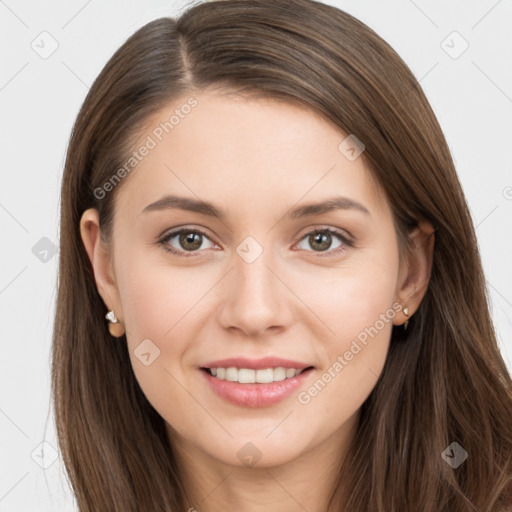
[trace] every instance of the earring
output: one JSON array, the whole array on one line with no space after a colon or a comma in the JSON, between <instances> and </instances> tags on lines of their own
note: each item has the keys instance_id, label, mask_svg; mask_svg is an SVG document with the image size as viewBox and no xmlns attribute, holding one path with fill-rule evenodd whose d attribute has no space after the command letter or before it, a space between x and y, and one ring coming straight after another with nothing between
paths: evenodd
<instances>
[{"instance_id":1,"label":"earring","mask_svg":"<svg viewBox=\"0 0 512 512\"><path fill-rule=\"evenodd\" d=\"M403 309L403 313L407 316L409 316L409 311L407 306ZM410 320L406 320L403 325L404 326L404 330L407 330L408 325L409 321Z\"/></svg>"},{"instance_id":2,"label":"earring","mask_svg":"<svg viewBox=\"0 0 512 512\"><path fill-rule=\"evenodd\" d=\"M117 338L122 337L124 333L124 329L115 315L114 310L110 310L104 317L109 321L109 331L112 336Z\"/></svg>"}]
</instances>

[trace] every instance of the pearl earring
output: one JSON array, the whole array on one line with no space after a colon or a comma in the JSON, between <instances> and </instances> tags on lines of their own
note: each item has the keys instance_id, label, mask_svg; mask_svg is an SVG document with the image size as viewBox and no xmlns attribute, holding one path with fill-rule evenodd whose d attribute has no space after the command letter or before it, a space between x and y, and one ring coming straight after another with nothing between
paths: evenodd
<instances>
[{"instance_id":1,"label":"pearl earring","mask_svg":"<svg viewBox=\"0 0 512 512\"><path fill-rule=\"evenodd\" d=\"M124 333L124 329L115 315L114 310L110 310L104 317L109 321L109 331L112 336L117 338L122 337Z\"/></svg>"},{"instance_id":2,"label":"pearl earring","mask_svg":"<svg viewBox=\"0 0 512 512\"><path fill-rule=\"evenodd\" d=\"M409 311L407 306L403 309L403 313L407 316L409 316ZM408 326L409 320L406 320L403 325L404 326L404 330L406 330Z\"/></svg>"}]
</instances>

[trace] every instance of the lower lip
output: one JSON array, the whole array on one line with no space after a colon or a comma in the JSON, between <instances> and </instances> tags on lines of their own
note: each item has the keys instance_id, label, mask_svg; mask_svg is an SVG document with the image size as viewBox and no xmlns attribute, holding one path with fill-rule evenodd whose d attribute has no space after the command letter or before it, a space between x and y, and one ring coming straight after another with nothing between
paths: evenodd
<instances>
[{"instance_id":1,"label":"lower lip","mask_svg":"<svg viewBox=\"0 0 512 512\"><path fill-rule=\"evenodd\" d=\"M266 407L279 402L289 396L301 386L309 376L313 369L312 367L300 373L298 376L281 381L264 384L260 383L240 384L242 383L218 379L205 370L199 370L205 377L212 390L221 397L230 402L239 406L249 407L253 408Z\"/></svg>"}]
</instances>

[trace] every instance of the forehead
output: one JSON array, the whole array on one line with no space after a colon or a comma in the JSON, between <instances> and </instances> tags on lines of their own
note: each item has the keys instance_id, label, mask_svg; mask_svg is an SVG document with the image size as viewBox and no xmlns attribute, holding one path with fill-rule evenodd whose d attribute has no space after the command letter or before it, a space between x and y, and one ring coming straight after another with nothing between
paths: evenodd
<instances>
[{"instance_id":1,"label":"forehead","mask_svg":"<svg viewBox=\"0 0 512 512\"><path fill-rule=\"evenodd\" d=\"M136 165L126 178L118 204L140 211L148 204L168 193L200 197L220 205L227 203L245 208L258 208L258 203L265 208L330 196L343 195L371 204L372 209L386 208L386 203L381 190L373 178L363 152L358 159L347 158L346 148L353 140L337 126L306 107L286 102L264 98L251 98L234 93L203 92L181 96L148 118L133 149L136 152L146 145L143 158L139 153Z\"/></svg>"}]
</instances>

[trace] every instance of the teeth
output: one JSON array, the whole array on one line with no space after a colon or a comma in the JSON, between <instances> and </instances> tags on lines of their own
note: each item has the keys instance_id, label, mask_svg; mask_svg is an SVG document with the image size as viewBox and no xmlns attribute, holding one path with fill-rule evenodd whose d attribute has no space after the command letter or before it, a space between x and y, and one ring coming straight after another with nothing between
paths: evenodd
<instances>
[{"instance_id":1,"label":"teeth","mask_svg":"<svg viewBox=\"0 0 512 512\"><path fill-rule=\"evenodd\" d=\"M296 370L292 368L287 368L285 372L285 374L286 378L290 378L294 376L295 376L295 372Z\"/></svg>"},{"instance_id":2,"label":"teeth","mask_svg":"<svg viewBox=\"0 0 512 512\"><path fill-rule=\"evenodd\" d=\"M262 369L256 370L256 382L259 383L269 383L273 382L274 378L273 377L273 371L272 367L267 369Z\"/></svg>"},{"instance_id":3,"label":"teeth","mask_svg":"<svg viewBox=\"0 0 512 512\"><path fill-rule=\"evenodd\" d=\"M225 380L232 381L238 381L238 372L237 368L231 367L227 368L226 367L225 376Z\"/></svg>"},{"instance_id":4,"label":"teeth","mask_svg":"<svg viewBox=\"0 0 512 512\"><path fill-rule=\"evenodd\" d=\"M256 381L256 371L252 369L234 369L237 377L238 382L243 383L255 383Z\"/></svg>"},{"instance_id":5,"label":"teeth","mask_svg":"<svg viewBox=\"0 0 512 512\"><path fill-rule=\"evenodd\" d=\"M268 383L281 381L298 375L303 371L298 369L279 367L255 370L243 368L230 367L228 368L211 368L210 370L211 374L219 379L233 382L246 383Z\"/></svg>"},{"instance_id":6,"label":"teeth","mask_svg":"<svg viewBox=\"0 0 512 512\"><path fill-rule=\"evenodd\" d=\"M286 376L286 369L282 367L278 367L273 370L272 375L272 380L275 381L280 381L285 380Z\"/></svg>"}]
</instances>

